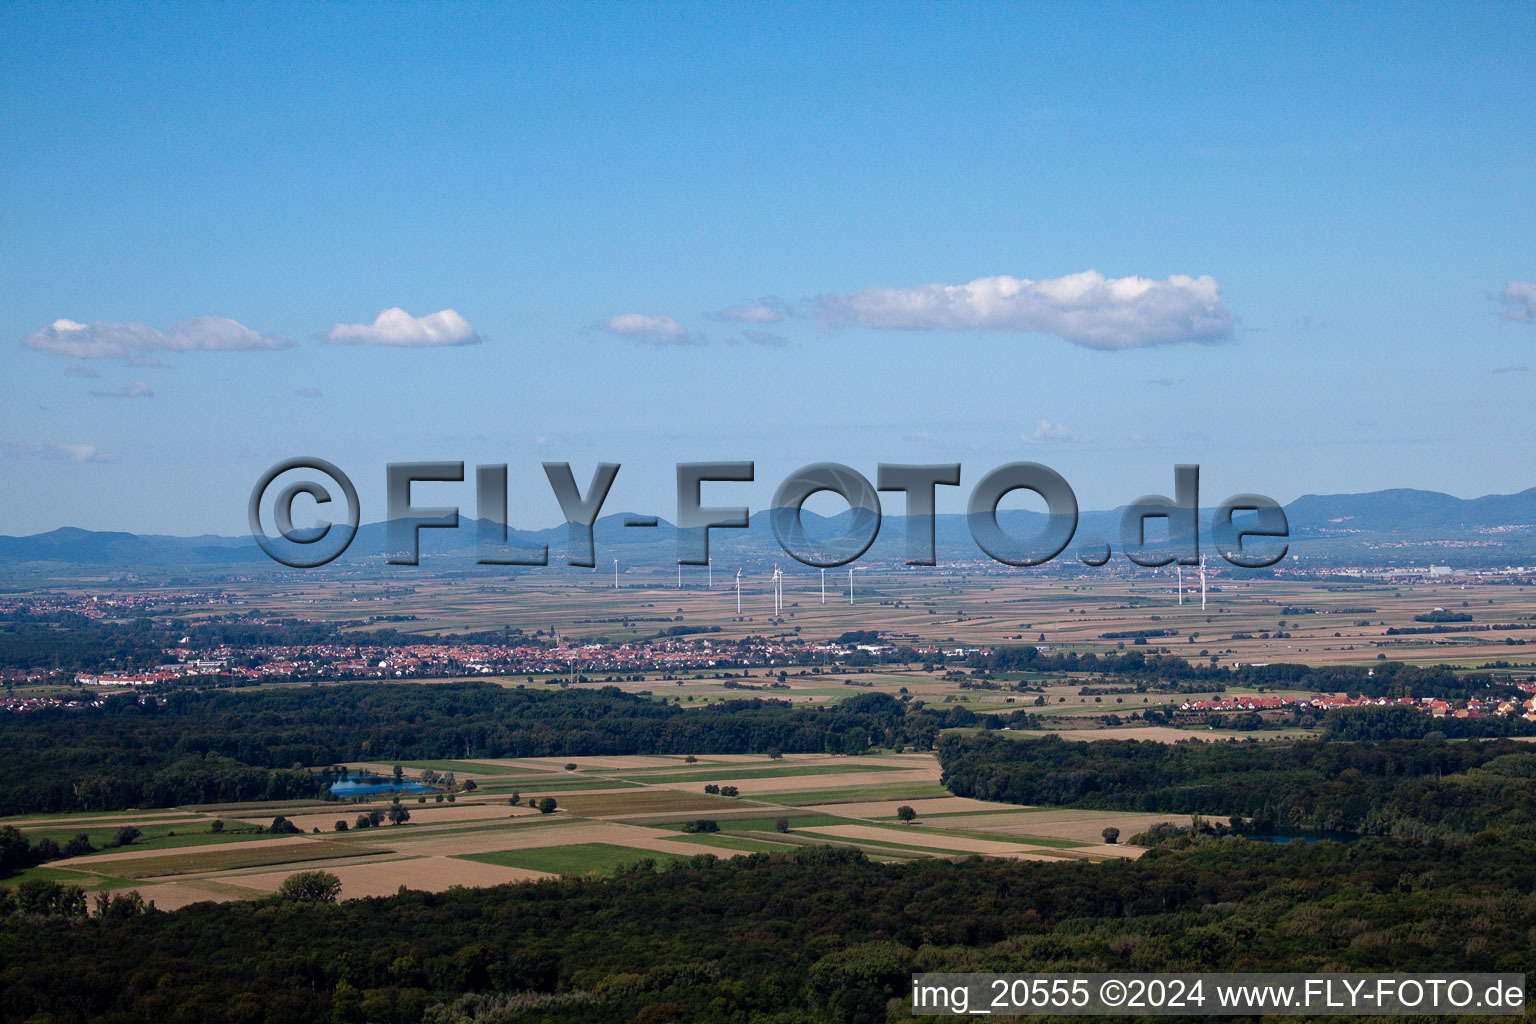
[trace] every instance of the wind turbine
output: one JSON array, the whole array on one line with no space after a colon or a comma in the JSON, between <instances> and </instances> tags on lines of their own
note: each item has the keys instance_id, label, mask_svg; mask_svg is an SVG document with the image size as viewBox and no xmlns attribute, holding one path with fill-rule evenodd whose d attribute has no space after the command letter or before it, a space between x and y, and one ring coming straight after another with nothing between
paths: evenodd
<instances>
[{"instance_id":1,"label":"wind turbine","mask_svg":"<svg viewBox=\"0 0 1536 1024\"><path fill-rule=\"evenodd\" d=\"M614 588L616 591L619 587L618 576L618 560L614 558L613 566L614 564Z\"/></svg>"},{"instance_id":2,"label":"wind turbine","mask_svg":"<svg viewBox=\"0 0 1536 1024\"><path fill-rule=\"evenodd\" d=\"M826 587L825 574L826 570L823 566L820 571L821 577L821 602L824 606L826 603Z\"/></svg>"},{"instance_id":3,"label":"wind turbine","mask_svg":"<svg viewBox=\"0 0 1536 1024\"><path fill-rule=\"evenodd\" d=\"M783 575L780 569L776 567L771 580L774 589L775 611L775 618L780 615L782 607L782 579Z\"/></svg>"},{"instance_id":4,"label":"wind turbine","mask_svg":"<svg viewBox=\"0 0 1536 1024\"><path fill-rule=\"evenodd\" d=\"M735 579L736 593L736 609L738 616L741 614L741 580L742 570L738 568Z\"/></svg>"},{"instance_id":5,"label":"wind turbine","mask_svg":"<svg viewBox=\"0 0 1536 1024\"><path fill-rule=\"evenodd\" d=\"M1206 556L1202 554L1200 558L1199 567L1199 572L1201 587L1201 591L1202 611L1206 610Z\"/></svg>"},{"instance_id":6,"label":"wind turbine","mask_svg":"<svg viewBox=\"0 0 1536 1024\"><path fill-rule=\"evenodd\" d=\"M854 603L854 568L851 564L848 569L849 585L848 589L849 593L849 602L851 607Z\"/></svg>"},{"instance_id":7,"label":"wind turbine","mask_svg":"<svg viewBox=\"0 0 1536 1024\"><path fill-rule=\"evenodd\" d=\"M1178 578L1178 603L1181 607L1183 602L1182 583L1182 566L1176 563L1176 567Z\"/></svg>"},{"instance_id":8,"label":"wind turbine","mask_svg":"<svg viewBox=\"0 0 1536 1024\"><path fill-rule=\"evenodd\" d=\"M712 589L712 557L707 559L708 575L708 589Z\"/></svg>"}]
</instances>

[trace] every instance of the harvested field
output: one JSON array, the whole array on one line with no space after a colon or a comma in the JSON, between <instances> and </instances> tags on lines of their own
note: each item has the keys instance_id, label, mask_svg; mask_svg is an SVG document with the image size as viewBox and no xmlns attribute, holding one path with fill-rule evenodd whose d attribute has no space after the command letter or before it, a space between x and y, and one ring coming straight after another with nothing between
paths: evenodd
<instances>
[{"instance_id":1,"label":"harvested field","mask_svg":"<svg viewBox=\"0 0 1536 1024\"><path fill-rule=\"evenodd\" d=\"M847 771L831 774L793 776L789 777L745 778L722 776L708 780L723 785L735 785L743 795L778 793L784 794L825 790L841 790L874 785L885 787L907 784L938 784L940 771L936 762L928 768L888 770L876 772ZM674 788L699 789L699 782L672 782L659 777L653 785Z\"/></svg>"},{"instance_id":2,"label":"harvested field","mask_svg":"<svg viewBox=\"0 0 1536 1024\"><path fill-rule=\"evenodd\" d=\"M145 856L113 860L108 870L114 875L132 879L236 870L243 868L373 855L388 851L306 840L300 845L281 845L274 843L229 845L176 855ZM108 858L95 858L99 862Z\"/></svg>"},{"instance_id":3,"label":"harvested field","mask_svg":"<svg viewBox=\"0 0 1536 1024\"><path fill-rule=\"evenodd\" d=\"M903 769L880 765L818 764L793 765L771 764L757 766L727 765L707 766L701 769L696 766L664 772L648 772L628 774L623 777L630 781L643 782L647 784L720 781L737 783L745 779L784 778L877 772L897 772Z\"/></svg>"},{"instance_id":4,"label":"harvested field","mask_svg":"<svg viewBox=\"0 0 1536 1024\"><path fill-rule=\"evenodd\" d=\"M1014 859L1059 860L1060 856L1034 851L1020 845L992 840L932 835L915 831L860 825L833 825L829 826L814 826L801 830L855 841L868 840L915 848L960 854L975 853Z\"/></svg>"},{"instance_id":5,"label":"harvested field","mask_svg":"<svg viewBox=\"0 0 1536 1024\"><path fill-rule=\"evenodd\" d=\"M849 802L821 805L801 805L802 811L827 813L851 817L867 817L874 818L895 816L897 807L903 805L911 806L921 819L924 815L949 814L963 812L991 812L1011 810L1022 811L1028 808L1017 805L995 803L962 797L950 796L936 798L858 802Z\"/></svg>"},{"instance_id":6,"label":"harvested field","mask_svg":"<svg viewBox=\"0 0 1536 1024\"><path fill-rule=\"evenodd\" d=\"M1159 822L1170 822L1176 825L1188 824L1188 816L1178 814L1056 809L1040 809L1015 818L1004 815L945 819L943 823L946 828L1014 835L1031 835L1067 839L1092 844L1103 844L1102 829L1111 826L1121 829L1121 842Z\"/></svg>"},{"instance_id":7,"label":"harvested field","mask_svg":"<svg viewBox=\"0 0 1536 1024\"><path fill-rule=\"evenodd\" d=\"M732 798L696 793L682 792L668 788L645 788L605 793L580 794L557 798L560 808L572 814L587 817L634 815L653 813L726 810L740 808L740 802Z\"/></svg>"},{"instance_id":8,"label":"harvested field","mask_svg":"<svg viewBox=\"0 0 1536 1024\"><path fill-rule=\"evenodd\" d=\"M497 802L440 804L430 803L422 805L409 801L401 803L412 815L408 826L427 825L450 822L504 818L519 814L537 814L537 810L526 806L512 807L503 799ZM333 832L335 821L342 820L351 825L359 814L376 807L387 807L388 803L348 805L339 804L330 812L289 817L289 821L305 833L317 827L324 833ZM252 824L268 826L271 818L255 819L237 819Z\"/></svg>"},{"instance_id":9,"label":"harvested field","mask_svg":"<svg viewBox=\"0 0 1536 1024\"><path fill-rule=\"evenodd\" d=\"M753 795L759 799L799 807L811 805L853 803L893 800L905 803L917 799L950 797L952 794L937 782L918 782L887 785L875 785L828 790L807 790L795 792L778 791Z\"/></svg>"},{"instance_id":10,"label":"harvested field","mask_svg":"<svg viewBox=\"0 0 1536 1024\"><path fill-rule=\"evenodd\" d=\"M437 892L454 885L473 886L489 886L549 877L547 872L480 862L456 857L434 856L330 867L326 869L342 881L342 898L353 898L394 895L400 887ZM240 885L271 892L277 890L285 879L296 871L278 871L237 876Z\"/></svg>"},{"instance_id":11,"label":"harvested field","mask_svg":"<svg viewBox=\"0 0 1536 1024\"><path fill-rule=\"evenodd\" d=\"M223 891L213 888L206 888L199 882L171 882L153 885L135 886L133 890L123 889L110 890L111 895L122 895L130 891L138 891L146 901L151 901L158 910L166 911L175 910L199 902L226 902L259 894L249 890L242 892Z\"/></svg>"}]
</instances>

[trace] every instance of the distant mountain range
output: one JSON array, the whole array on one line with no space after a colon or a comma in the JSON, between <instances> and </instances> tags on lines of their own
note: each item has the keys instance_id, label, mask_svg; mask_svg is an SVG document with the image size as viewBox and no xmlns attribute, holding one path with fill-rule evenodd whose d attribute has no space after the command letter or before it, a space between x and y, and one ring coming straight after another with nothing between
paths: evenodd
<instances>
[{"instance_id":1,"label":"distant mountain range","mask_svg":"<svg viewBox=\"0 0 1536 1024\"><path fill-rule=\"evenodd\" d=\"M1285 507L1291 530L1290 549L1300 564L1397 566L1443 564L1464 568L1536 564L1536 489L1466 500L1433 491L1394 489L1356 494L1304 495ZM264 567L283 569L266 557L248 536L173 537L64 528L26 537L0 536L0 565L16 567L227 567L244 571ZM664 519L652 528L626 527L627 513L600 517L594 530L598 568L606 572L617 557L622 567L669 567L676 563L676 530ZM710 545L717 566L755 565L783 557L765 513L757 513L746 529L712 531ZM473 563L477 550L477 523L463 517L457 530L423 529L419 537L424 563ZM939 564L983 559L963 515L939 515L933 521ZM1122 509L1082 512L1073 544L1056 563L1070 568L1077 545L1096 539L1111 543L1119 559ZM548 545L551 565L565 565L568 531L564 524L541 530L508 530L507 551L529 553ZM905 557L906 516L886 515L878 539L860 561L901 563ZM340 563L353 565L385 562L387 523L364 524ZM829 518L804 513L807 534L823 544L846 540L856 524L851 512ZM1027 511L1002 511L997 518L1006 532L1022 538L1041 533L1049 516ZM1202 543L1209 545L1210 509L1201 513Z\"/></svg>"}]
</instances>

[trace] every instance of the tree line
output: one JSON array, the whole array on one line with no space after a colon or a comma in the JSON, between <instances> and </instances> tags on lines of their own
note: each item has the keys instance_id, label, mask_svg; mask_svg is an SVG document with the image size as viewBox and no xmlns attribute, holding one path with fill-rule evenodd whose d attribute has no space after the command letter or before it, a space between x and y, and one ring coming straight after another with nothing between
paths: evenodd
<instances>
[{"instance_id":1,"label":"tree line","mask_svg":"<svg viewBox=\"0 0 1536 1024\"><path fill-rule=\"evenodd\" d=\"M0 778L0 815L322 797L323 780L303 767L360 761L647 754L803 752L860 753L872 745L931 747L941 729L977 724L978 716L964 708L912 707L884 693L861 694L834 706L794 707L780 700L734 700L692 711L611 688L550 691L469 682L445 684L303 686L261 691L175 691L160 702L131 695L113 696L97 709L53 709L0 717L0 748L7 752L7 770Z\"/></svg>"},{"instance_id":2,"label":"tree line","mask_svg":"<svg viewBox=\"0 0 1536 1024\"><path fill-rule=\"evenodd\" d=\"M1258 830L1352 832L1406 836L1471 834L1497 826L1536 834L1536 750L1529 744L1507 740L1458 742L1305 740L1267 743L1186 741L1174 744L1128 740L1077 742L1051 736L1036 739L950 734L938 742L944 785L957 795L1011 803L1252 818Z\"/></svg>"}]
</instances>

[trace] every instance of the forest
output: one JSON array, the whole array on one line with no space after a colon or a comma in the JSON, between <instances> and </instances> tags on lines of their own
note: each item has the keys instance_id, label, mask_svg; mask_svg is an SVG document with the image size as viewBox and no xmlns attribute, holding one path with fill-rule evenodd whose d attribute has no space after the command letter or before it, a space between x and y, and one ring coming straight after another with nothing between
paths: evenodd
<instances>
[{"instance_id":1,"label":"forest","mask_svg":"<svg viewBox=\"0 0 1536 1024\"><path fill-rule=\"evenodd\" d=\"M1012 803L1253 818L1256 830L1351 832L1409 837L1467 835L1498 827L1536 836L1536 747L1511 740L1393 740L1374 742L1323 739L1267 742L1182 742L1174 744L1128 740L1073 742L1054 736L1022 740L997 734L946 734L938 743L944 785L957 795Z\"/></svg>"},{"instance_id":2,"label":"forest","mask_svg":"<svg viewBox=\"0 0 1536 1024\"><path fill-rule=\"evenodd\" d=\"M499 758L663 753L862 752L872 744L931 746L941 728L975 725L979 716L963 708L910 708L885 693L860 694L832 706L794 708L776 699L727 701L691 712L614 688L545 690L466 682L443 684L301 686L259 691L176 691L159 703L129 694L108 698L100 708L48 710L0 717L0 749L7 751L8 769L0 779L0 817L22 813L84 811L320 796L320 780L298 768L363 760L401 761L440 758Z\"/></svg>"},{"instance_id":3,"label":"forest","mask_svg":"<svg viewBox=\"0 0 1536 1024\"><path fill-rule=\"evenodd\" d=\"M363 1024L531 1024L542 1021L770 1024L901 1021L900 1002L912 971L1528 971L1536 925L1536 843L1493 833L1477 838L1268 844L1240 838L1208 839L1180 852L1152 850L1139 860L1095 863L982 860L873 864L857 851L810 846L792 856L757 854L724 861L705 855L659 868L644 862L610 879L570 877L494 888L327 903L323 885L290 887L290 899L195 905L167 914L126 900L89 911L81 898L49 906L42 892L28 893L29 907L0 902L0 1022L108 1020L149 1024Z\"/></svg>"}]
</instances>

